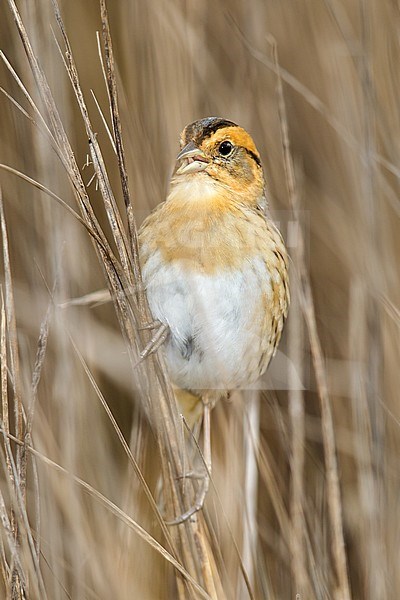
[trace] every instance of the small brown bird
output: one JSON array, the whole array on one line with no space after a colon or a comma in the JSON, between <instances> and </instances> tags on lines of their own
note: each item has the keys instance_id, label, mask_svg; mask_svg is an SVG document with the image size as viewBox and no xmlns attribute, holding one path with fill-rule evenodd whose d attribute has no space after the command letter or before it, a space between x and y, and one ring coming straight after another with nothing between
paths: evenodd
<instances>
[{"instance_id":1,"label":"small brown bird","mask_svg":"<svg viewBox=\"0 0 400 600\"><path fill-rule=\"evenodd\" d=\"M187 125L181 135L181 150L178 155L167 198L143 223L139 236L143 278L153 316L169 328L165 349L167 366L173 383L179 388L191 392L176 395L202 399L205 407L205 418L209 419L209 408L227 391L245 387L259 378L265 371L278 345L289 305L288 258L281 235L268 215L265 181L260 156L250 135L235 123L221 118L209 117Z\"/></svg>"}]
</instances>

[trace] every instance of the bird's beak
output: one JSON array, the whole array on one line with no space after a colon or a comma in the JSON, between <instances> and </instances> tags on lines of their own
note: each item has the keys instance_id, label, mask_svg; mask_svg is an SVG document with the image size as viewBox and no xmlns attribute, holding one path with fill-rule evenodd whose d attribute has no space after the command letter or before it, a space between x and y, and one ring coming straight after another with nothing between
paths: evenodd
<instances>
[{"instance_id":1,"label":"bird's beak","mask_svg":"<svg viewBox=\"0 0 400 600\"><path fill-rule=\"evenodd\" d=\"M202 171L208 166L209 162L203 152L191 141L180 151L176 158L178 167L175 173L178 175L192 173Z\"/></svg>"}]
</instances>

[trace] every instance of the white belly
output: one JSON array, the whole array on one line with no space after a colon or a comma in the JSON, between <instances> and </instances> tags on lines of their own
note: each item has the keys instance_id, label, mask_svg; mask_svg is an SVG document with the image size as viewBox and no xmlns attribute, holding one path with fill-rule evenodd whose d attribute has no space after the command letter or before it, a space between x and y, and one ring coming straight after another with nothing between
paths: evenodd
<instances>
[{"instance_id":1,"label":"white belly","mask_svg":"<svg viewBox=\"0 0 400 600\"><path fill-rule=\"evenodd\" d=\"M203 389L232 389L240 387L258 378L267 365L272 353L270 321L266 316L272 297L271 281L264 260L258 258L248 262L244 270L236 271L226 271L218 275L207 275L194 270L184 269L179 262L160 268L160 257L156 252L147 262L143 270L143 276L151 309L154 317L169 326L170 334L166 343L166 361L172 381L179 387L192 390Z\"/></svg>"}]
</instances>

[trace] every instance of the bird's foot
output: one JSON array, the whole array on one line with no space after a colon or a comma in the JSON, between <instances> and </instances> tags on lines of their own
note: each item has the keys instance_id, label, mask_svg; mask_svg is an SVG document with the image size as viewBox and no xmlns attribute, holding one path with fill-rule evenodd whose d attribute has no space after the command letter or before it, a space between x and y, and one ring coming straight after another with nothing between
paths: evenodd
<instances>
[{"instance_id":1,"label":"bird's foot","mask_svg":"<svg viewBox=\"0 0 400 600\"><path fill-rule=\"evenodd\" d=\"M144 349L140 352L139 359L136 364L135 367L137 366L150 355L156 352L166 340L168 333L168 325L158 323L159 328L155 333L151 339L146 345ZM150 324L152 329L154 329L153 324Z\"/></svg>"},{"instance_id":2,"label":"bird's foot","mask_svg":"<svg viewBox=\"0 0 400 600\"><path fill-rule=\"evenodd\" d=\"M139 327L138 328L139 331L148 330L152 330L156 329L162 325L161 321L160 321L156 319L155 320L147 323L145 323Z\"/></svg>"},{"instance_id":3,"label":"bird's foot","mask_svg":"<svg viewBox=\"0 0 400 600\"><path fill-rule=\"evenodd\" d=\"M171 521L166 522L167 525L178 525L183 523L192 517L203 508L204 503L209 487L211 475L211 449L210 426L210 412L213 405L205 398L203 398L203 405L204 409L203 416L203 452L201 455L204 465L204 471L200 473L194 470L190 471L182 476L181 478L186 478L199 479L201 482L196 494L194 504L186 511Z\"/></svg>"},{"instance_id":4,"label":"bird's foot","mask_svg":"<svg viewBox=\"0 0 400 600\"><path fill-rule=\"evenodd\" d=\"M165 523L170 526L182 524L188 520L192 517L203 508L205 499L209 488L210 475L208 472L196 478L202 479L202 482L197 492L194 504L186 511L174 519Z\"/></svg>"},{"instance_id":5,"label":"bird's foot","mask_svg":"<svg viewBox=\"0 0 400 600\"><path fill-rule=\"evenodd\" d=\"M204 471L206 470L200 470L193 469L177 477L176 479L179 480L185 479L198 480L204 479L207 474L208 473Z\"/></svg>"}]
</instances>

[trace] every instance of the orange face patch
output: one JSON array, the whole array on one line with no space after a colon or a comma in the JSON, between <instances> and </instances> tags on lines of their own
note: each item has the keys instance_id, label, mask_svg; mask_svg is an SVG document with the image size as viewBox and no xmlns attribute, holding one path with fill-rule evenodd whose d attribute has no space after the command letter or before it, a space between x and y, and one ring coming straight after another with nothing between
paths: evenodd
<instances>
[{"instance_id":1,"label":"orange face patch","mask_svg":"<svg viewBox=\"0 0 400 600\"><path fill-rule=\"evenodd\" d=\"M243 128L237 126L233 127L224 127L219 129L210 136L204 139L200 146L203 151L210 154L214 151L215 147L219 145L222 141L229 140L235 146L243 148L251 152L259 159L260 156L256 147L251 137Z\"/></svg>"}]
</instances>

